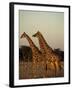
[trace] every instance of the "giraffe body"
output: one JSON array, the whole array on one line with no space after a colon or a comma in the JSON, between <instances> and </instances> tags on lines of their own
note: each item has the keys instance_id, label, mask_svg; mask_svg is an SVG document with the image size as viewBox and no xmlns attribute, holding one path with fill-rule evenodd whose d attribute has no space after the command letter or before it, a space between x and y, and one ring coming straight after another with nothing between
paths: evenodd
<instances>
[{"instance_id":1,"label":"giraffe body","mask_svg":"<svg viewBox=\"0 0 72 90\"><path fill-rule=\"evenodd\" d=\"M35 45L29 36L24 32L21 36L22 39L23 37L27 39L30 45L30 47L32 50L32 70L33 78L39 78L37 77L41 78L39 77L45 77L45 72L44 67L45 69L44 61L44 57L42 57L42 54L39 50Z\"/></svg>"},{"instance_id":2,"label":"giraffe body","mask_svg":"<svg viewBox=\"0 0 72 90\"><path fill-rule=\"evenodd\" d=\"M60 69L60 57L56 54L55 53L52 48L48 45L41 33L38 31L37 33L33 35L33 36L38 38L40 47L40 51L41 51L46 60L47 68L50 68L52 70L54 71L52 72L55 72L53 76L57 76ZM50 64L50 67L49 66Z\"/></svg>"}]
</instances>

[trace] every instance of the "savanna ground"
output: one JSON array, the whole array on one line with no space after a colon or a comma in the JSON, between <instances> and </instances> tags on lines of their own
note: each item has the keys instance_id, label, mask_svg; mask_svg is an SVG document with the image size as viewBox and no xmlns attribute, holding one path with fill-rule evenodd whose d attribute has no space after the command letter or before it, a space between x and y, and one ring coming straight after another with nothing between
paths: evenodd
<instances>
[{"instance_id":1,"label":"savanna ground","mask_svg":"<svg viewBox=\"0 0 72 90\"><path fill-rule=\"evenodd\" d=\"M55 74L55 69L51 69L51 68L55 68L49 63L48 62L46 66L45 67L45 62L38 62L35 64L33 64L32 59L32 51L30 47L26 46L21 46L19 49L19 79L27 79L38 78L42 78L46 77L44 78L58 77L63 77L64 75L64 51L59 50L61 49L56 49L54 50L56 54L59 54L57 55L61 56L61 70L58 71L56 75ZM33 73L33 68L35 72L34 71L34 76ZM34 77L35 74L36 77ZM33 67L34 65L34 69Z\"/></svg>"},{"instance_id":2,"label":"savanna ground","mask_svg":"<svg viewBox=\"0 0 72 90\"><path fill-rule=\"evenodd\" d=\"M31 61L27 62L23 61L20 61L19 64L19 79L32 79L33 78L32 73L32 62ZM46 77L45 78L59 77L63 77L64 75L64 63L65 62L61 61L61 66L63 68L59 71L57 76L54 75L55 72L52 70L50 70L51 67L49 63L46 73ZM40 73L40 70L43 70L44 73L44 69L41 68L44 66L40 66L37 71L37 73ZM42 77L37 77L40 78L44 78Z\"/></svg>"}]
</instances>

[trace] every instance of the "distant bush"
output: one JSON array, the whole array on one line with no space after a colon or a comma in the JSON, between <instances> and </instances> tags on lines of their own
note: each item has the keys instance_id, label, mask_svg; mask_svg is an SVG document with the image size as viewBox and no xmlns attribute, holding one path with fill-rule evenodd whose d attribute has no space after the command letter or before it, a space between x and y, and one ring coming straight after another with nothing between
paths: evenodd
<instances>
[{"instance_id":1,"label":"distant bush","mask_svg":"<svg viewBox=\"0 0 72 90\"><path fill-rule=\"evenodd\" d=\"M59 55L61 57L61 61L64 61L64 51L62 51L58 48L53 50L55 51L55 53Z\"/></svg>"},{"instance_id":2,"label":"distant bush","mask_svg":"<svg viewBox=\"0 0 72 90\"><path fill-rule=\"evenodd\" d=\"M26 46L21 46L19 49L19 60L22 61L32 61L32 51L30 47Z\"/></svg>"},{"instance_id":3,"label":"distant bush","mask_svg":"<svg viewBox=\"0 0 72 90\"><path fill-rule=\"evenodd\" d=\"M22 61L29 62L27 61L32 61L32 49L28 46L21 46L19 49L19 60ZM58 48L53 50L55 51L54 52L61 57L61 61L64 61L64 51L62 51Z\"/></svg>"}]
</instances>

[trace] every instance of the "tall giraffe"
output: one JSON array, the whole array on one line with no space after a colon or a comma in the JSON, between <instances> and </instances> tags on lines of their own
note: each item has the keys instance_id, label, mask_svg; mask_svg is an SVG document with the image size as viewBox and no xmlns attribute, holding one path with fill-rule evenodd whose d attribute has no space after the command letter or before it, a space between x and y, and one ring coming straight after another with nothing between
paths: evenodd
<instances>
[{"instance_id":1,"label":"tall giraffe","mask_svg":"<svg viewBox=\"0 0 72 90\"><path fill-rule=\"evenodd\" d=\"M45 57L46 59L46 63L49 63L49 61L52 66L51 68L54 69L55 73L55 75L56 77L61 67L60 66L60 58L53 50L47 43L41 33L38 31L37 33L33 35L33 37L37 37L39 41L40 49L40 50Z\"/></svg>"},{"instance_id":2,"label":"tall giraffe","mask_svg":"<svg viewBox=\"0 0 72 90\"><path fill-rule=\"evenodd\" d=\"M21 36L21 38L26 38L28 40L30 47L32 50L32 59L33 65L32 63L33 67L33 76L34 78L41 77L45 77L45 72L44 67L45 69L44 62L44 57L42 57L42 54L39 50L35 45L29 36L24 32Z\"/></svg>"}]
</instances>

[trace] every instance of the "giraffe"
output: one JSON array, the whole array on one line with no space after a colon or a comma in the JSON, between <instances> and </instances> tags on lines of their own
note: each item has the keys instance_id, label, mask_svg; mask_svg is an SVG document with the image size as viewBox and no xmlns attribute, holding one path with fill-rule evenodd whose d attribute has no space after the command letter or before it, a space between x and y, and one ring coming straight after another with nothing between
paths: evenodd
<instances>
[{"instance_id":1,"label":"giraffe","mask_svg":"<svg viewBox=\"0 0 72 90\"><path fill-rule=\"evenodd\" d=\"M51 65L51 69L53 69L55 73L54 76L57 76L60 69L61 68L60 63L60 58L54 51L47 43L41 33L39 31L33 35L33 37L37 37L39 41L40 49L40 50L46 59L46 64L48 64L49 65L46 66ZM49 63L51 64L49 64L47 63Z\"/></svg>"},{"instance_id":2,"label":"giraffe","mask_svg":"<svg viewBox=\"0 0 72 90\"><path fill-rule=\"evenodd\" d=\"M32 67L33 71L32 73L34 78L45 77L45 71L42 69L46 68L44 66L44 57L42 57L42 54L39 50L35 45L29 36L24 32L21 36L21 38L26 38L28 40L30 47L32 50L32 65L33 69ZM38 69L41 68L41 70Z\"/></svg>"}]
</instances>

